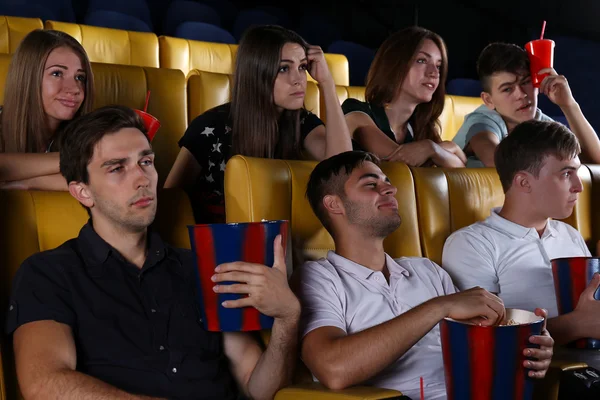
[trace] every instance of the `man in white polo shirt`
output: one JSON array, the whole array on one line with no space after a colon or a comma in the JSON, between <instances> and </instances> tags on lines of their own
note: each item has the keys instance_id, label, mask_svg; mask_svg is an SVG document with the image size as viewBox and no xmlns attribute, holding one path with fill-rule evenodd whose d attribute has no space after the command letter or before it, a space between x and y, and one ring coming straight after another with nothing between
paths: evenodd
<instances>
[{"instance_id":1,"label":"man in white polo shirt","mask_svg":"<svg viewBox=\"0 0 600 400\"><path fill-rule=\"evenodd\" d=\"M581 166L578 156L581 148L575 135L562 125L554 122L528 121L517 126L512 133L499 144L495 156L495 163L505 194L504 207L492 209L490 217L453 233L446 241L443 252L442 266L449 273L457 287L462 290L479 286L499 295L507 308L531 309L542 306L548 310L548 328L557 343L561 344L585 337L600 338L600 302L593 300L593 295L600 282L600 278L597 274L580 299L576 309L572 313L557 317L557 307L550 261L555 258L585 256L591 255L579 232L567 224L550 218L562 219L568 217L572 212L583 186L576 172Z\"/></svg>"},{"instance_id":2,"label":"man in white polo shirt","mask_svg":"<svg viewBox=\"0 0 600 400\"><path fill-rule=\"evenodd\" d=\"M440 336L438 323L444 318L466 319L484 325L496 324L504 317L504 306L498 297L480 288L458 293L446 272L426 258L402 258L394 260L383 251L383 240L400 226L401 221L395 196L397 191L380 169L376 157L364 152L345 152L318 163L312 173L307 188L307 196L313 210L324 226L333 235L336 250L319 261L305 263L299 271L297 291L303 307L301 321L303 337L301 351L302 359L317 379L329 388L338 389L360 384L400 390L415 399L419 397L419 378L424 377L426 399L441 399L446 398ZM550 336L534 336L530 342L542 345L541 349L529 349L536 361L524 361L531 377L543 377L549 364L553 342Z\"/></svg>"}]
</instances>

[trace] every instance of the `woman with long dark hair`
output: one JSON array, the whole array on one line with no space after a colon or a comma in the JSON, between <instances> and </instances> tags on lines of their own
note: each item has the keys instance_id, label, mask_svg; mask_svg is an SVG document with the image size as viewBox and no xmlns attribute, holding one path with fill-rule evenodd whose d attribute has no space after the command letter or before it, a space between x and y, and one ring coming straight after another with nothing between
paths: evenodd
<instances>
[{"instance_id":1,"label":"woman with long dark hair","mask_svg":"<svg viewBox=\"0 0 600 400\"><path fill-rule=\"evenodd\" d=\"M192 121L180 142L181 149L165 183L165 187L184 187L192 196L196 220L200 222L221 222L225 221L224 208L224 175L225 165L231 156L238 154L255 157L286 159L308 159L321 160L352 148L350 136L335 89L335 84L325 61L323 52L320 47L308 45L296 32L277 26L258 26L247 31L241 40L237 53L231 102L207 111ZM316 80L325 102L328 124L326 128L322 121L303 106L307 82L307 72Z\"/></svg>"},{"instance_id":2,"label":"woman with long dark hair","mask_svg":"<svg viewBox=\"0 0 600 400\"><path fill-rule=\"evenodd\" d=\"M66 182L59 172L59 161L56 137L69 122L92 109L94 84L90 61L85 51L79 42L68 34L59 31L38 29L31 32L23 39L12 58L7 75L3 104L0 115L0 189L28 189L67 190Z\"/></svg>"},{"instance_id":3,"label":"woman with long dark hair","mask_svg":"<svg viewBox=\"0 0 600 400\"><path fill-rule=\"evenodd\" d=\"M441 37L435 33L420 27L409 27L390 36L379 48L368 72L365 97L367 102L362 102L356 99L347 99L342 106L356 148L369 151L388 161L400 161L412 166L429 165L433 164L445 167L465 167L466 158L461 149L452 142L441 141L439 118L443 110L445 98L444 87L447 75L447 53L445 44Z\"/></svg>"}]
</instances>

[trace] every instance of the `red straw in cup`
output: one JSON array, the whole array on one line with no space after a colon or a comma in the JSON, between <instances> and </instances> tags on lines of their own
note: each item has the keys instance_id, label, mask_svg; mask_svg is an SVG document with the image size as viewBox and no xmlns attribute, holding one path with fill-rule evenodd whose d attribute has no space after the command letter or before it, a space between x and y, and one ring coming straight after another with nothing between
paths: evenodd
<instances>
[{"instance_id":1,"label":"red straw in cup","mask_svg":"<svg viewBox=\"0 0 600 400\"><path fill-rule=\"evenodd\" d=\"M149 89L146 96L144 110L135 110L136 113L142 117L145 126L147 131L148 138L152 141L156 133L160 127L160 123L158 119L147 112L149 101L151 91Z\"/></svg>"},{"instance_id":2,"label":"red straw in cup","mask_svg":"<svg viewBox=\"0 0 600 400\"><path fill-rule=\"evenodd\" d=\"M420 377L420 399L423 400L424 400L424 382L423 377Z\"/></svg>"},{"instance_id":3,"label":"red straw in cup","mask_svg":"<svg viewBox=\"0 0 600 400\"><path fill-rule=\"evenodd\" d=\"M540 40L543 40L543 38L546 26L546 20L543 21L543 22L540 38Z\"/></svg>"}]
</instances>

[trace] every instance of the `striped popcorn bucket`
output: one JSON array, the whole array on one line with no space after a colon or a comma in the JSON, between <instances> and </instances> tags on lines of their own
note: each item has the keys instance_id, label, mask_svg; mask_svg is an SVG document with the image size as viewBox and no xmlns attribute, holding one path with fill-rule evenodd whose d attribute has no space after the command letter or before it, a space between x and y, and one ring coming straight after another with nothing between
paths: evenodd
<instances>
[{"instance_id":1,"label":"striped popcorn bucket","mask_svg":"<svg viewBox=\"0 0 600 400\"><path fill-rule=\"evenodd\" d=\"M527 376L527 370L522 364L526 358L522 351L527 347L537 347L529 342L530 335L540 335L543 325L543 319L528 311L507 308L507 319L515 321L517 325L508 325L488 327L479 326L447 318L442 321L440 327L447 396L448 400L531 400L533 392L533 380Z\"/></svg>"},{"instance_id":2,"label":"striped popcorn bucket","mask_svg":"<svg viewBox=\"0 0 600 400\"><path fill-rule=\"evenodd\" d=\"M221 224L201 224L188 226L192 250L195 258L197 274L197 295L203 319L204 328L209 331L253 331L272 328L273 318L262 314L253 307L231 309L223 307L221 303L227 300L236 300L246 295L223 293L216 293L212 290L215 284L211 279L215 268L220 264L238 261L257 263L272 267L274 261L273 246L274 238L281 233L284 250L287 242L288 220L241 223ZM220 285L232 284L237 282L221 282Z\"/></svg>"},{"instance_id":3,"label":"striped popcorn bucket","mask_svg":"<svg viewBox=\"0 0 600 400\"><path fill-rule=\"evenodd\" d=\"M579 300L580 295L588 285L595 273L600 271L600 258L586 257L575 257L571 258L559 258L551 261L557 303L559 315L568 313L574 310ZM590 339L580 339L570 344L569 347L585 349L600 349L600 340L588 338ZM595 300L600 300L600 291L597 290L594 295Z\"/></svg>"}]
</instances>

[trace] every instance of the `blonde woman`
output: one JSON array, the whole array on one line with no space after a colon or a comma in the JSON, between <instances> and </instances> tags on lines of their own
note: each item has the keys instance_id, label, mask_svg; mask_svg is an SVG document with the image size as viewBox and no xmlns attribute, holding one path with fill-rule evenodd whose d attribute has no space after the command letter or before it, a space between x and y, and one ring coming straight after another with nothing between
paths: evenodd
<instances>
[{"instance_id":1,"label":"blonde woman","mask_svg":"<svg viewBox=\"0 0 600 400\"><path fill-rule=\"evenodd\" d=\"M0 189L67 190L67 184L59 173L59 159L56 144L56 137L68 122L92 109L94 85L90 62L84 49L74 38L65 33L51 30L34 30L25 37L12 58L6 80L4 100L0 115Z\"/></svg>"}]
</instances>

